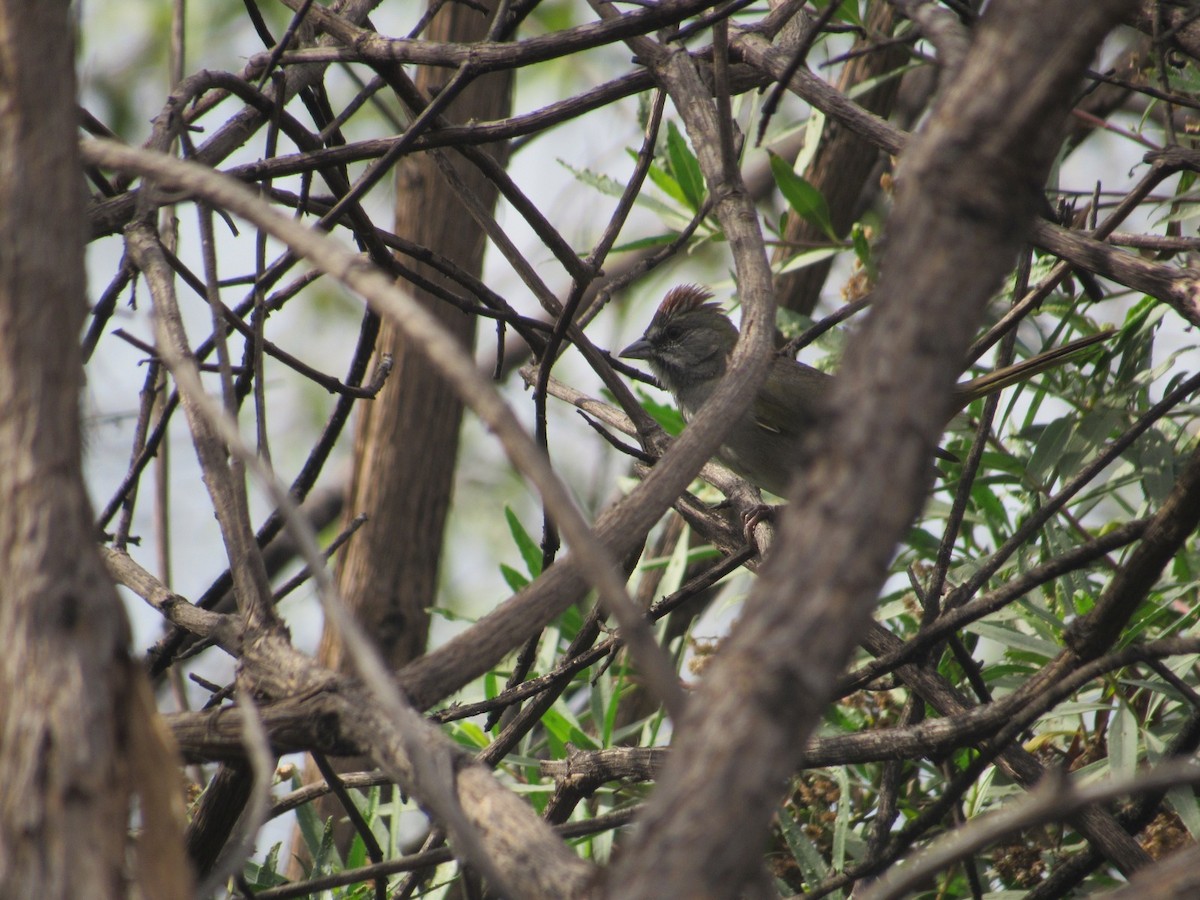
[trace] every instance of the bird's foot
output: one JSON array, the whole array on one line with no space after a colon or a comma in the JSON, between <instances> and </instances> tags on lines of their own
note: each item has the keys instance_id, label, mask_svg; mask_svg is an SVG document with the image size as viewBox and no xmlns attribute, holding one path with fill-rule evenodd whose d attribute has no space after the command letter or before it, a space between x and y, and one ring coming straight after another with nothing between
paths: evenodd
<instances>
[{"instance_id":1,"label":"bird's foot","mask_svg":"<svg viewBox=\"0 0 1200 900\"><path fill-rule=\"evenodd\" d=\"M767 522L773 524L776 511L776 507L763 503L746 512L743 517L743 535L747 544L760 550L755 534L755 529L760 523Z\"/></svg>"}]
</instances>

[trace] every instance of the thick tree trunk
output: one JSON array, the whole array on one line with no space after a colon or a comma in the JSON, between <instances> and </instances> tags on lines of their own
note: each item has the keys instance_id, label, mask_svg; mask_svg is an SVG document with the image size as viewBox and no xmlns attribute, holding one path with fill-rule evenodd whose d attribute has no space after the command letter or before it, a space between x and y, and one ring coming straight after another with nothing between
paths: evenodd
<instances>
[{"instance_id":1,"label":"thick tree trunk","mask_svg":"<svg viewBox=\"0 0 1200 900\"><path fill-rule=\"evenodd\" d=\"M148 881L131 873L126 858L133 794L141 790L143 821L159 826L155 837L172 838L157 812L171 807L170 797L151 797L145 789L152 777L142 754L164 748L148 722L153 699L127 654L128 626L122 606L95 548L91 513L82 481L79 405L84 376L78 339L85 312L83 187L78 159L73 49L67 3L0 0L0 461L0 688L0 897L127 897L131 878L138 877L147 896L179 896L182 882ZM158 847L173 863L180 861L178 840L174 848ZM174 785L168 759L166 784Z\"/></svg>"},{"instance_id":2,"label":"thick tree trunk","mask_svg":"<svg viewBox=\"0 0 1200 900\"><path fill-rule=\"evenodd\" d=\"M340 580L342 595L380 645L385 657L397 668L424 652L429 619L427 611L435 598L444 524L449 506L462 413L461 402L418 353L410 350L402 336L385 324L378 344L379 354L392 354L396 364L385 388L372 403L364 405L357 436L356 469L345 515L368 514L369 524L353 539L342 559ZM484 237L427 154L406 159L397 170L396 233L445 256L476 276L481 273ZM446 117L459 121L495 119L509 114L511 78L506 72L478 79L450 104ZM431 40L470 41L482 39L490 18L462 4L448 4L439 12L426 36ZM475 320L414 288L412 292L469 346L474 341ZM456 167L473 194L490 208L498 192L473 166L457 160ZM415 82L426 94L435 94L450 76L445 69L421 68ZM320 660L336 668L342 661L335 634L327 628L322 644ZM413 265L421 275L436 282L445 280L427 266ZM504 145L489 148L503 161Z\"/></svg>"}]
</instances>

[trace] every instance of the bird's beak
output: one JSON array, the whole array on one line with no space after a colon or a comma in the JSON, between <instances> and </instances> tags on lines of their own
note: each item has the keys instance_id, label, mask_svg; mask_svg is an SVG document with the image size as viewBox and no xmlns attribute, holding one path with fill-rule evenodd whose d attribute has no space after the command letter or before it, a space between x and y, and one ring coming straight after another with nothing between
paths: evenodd
<instances>
[{"instance_id":1,"label":"bird's beak","mask_svg":"<svg viewBox=\"0 0 1200 900\"><path fill-rule=\"evenodd\" d=\"M620 352L619 357L623 358L632 359L645 360L650 358L652 348L651 344L644 336L629 345Z\"/></svg>"}]
</instances>

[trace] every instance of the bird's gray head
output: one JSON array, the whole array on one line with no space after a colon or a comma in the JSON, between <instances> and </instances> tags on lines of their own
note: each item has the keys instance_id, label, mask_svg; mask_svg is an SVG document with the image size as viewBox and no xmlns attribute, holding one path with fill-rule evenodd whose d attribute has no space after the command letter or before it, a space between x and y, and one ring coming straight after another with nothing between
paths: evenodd
<instances>
[{"instance_id":1,"label":"bird's gray head","mask_svg":"<svg viewBox=\"0 0 1200 900\"><path fill-rule=\"evenodd\" d=\"M687 284L674 287L665 296L644 335L621 352L620 357L643 360L647 362L664 387L676 397L703 383L711 384L724 375L728 358L738 338L737 329L717 304L711 301L713 295L706 289L696 285Z\"/></svg>"}]
</instances>

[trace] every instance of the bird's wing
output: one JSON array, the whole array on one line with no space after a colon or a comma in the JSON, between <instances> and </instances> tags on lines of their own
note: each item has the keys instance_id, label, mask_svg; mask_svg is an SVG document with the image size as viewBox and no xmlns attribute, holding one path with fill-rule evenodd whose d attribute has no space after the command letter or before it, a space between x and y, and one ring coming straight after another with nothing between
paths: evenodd
<instances>
[{"instance_id":1,"label":"bird's wing","mask_svg":"<svg viewBox=\"0 0 1200 900\"><path fill-rule=\"evenodd\" d=\"M798 437L817 422L831 382L831 376L809 366L784 358L778 358L772 365L765 383L752 403L750 413L756 424L762 429L788 437Z\"/></svg>"}]
</instances>

